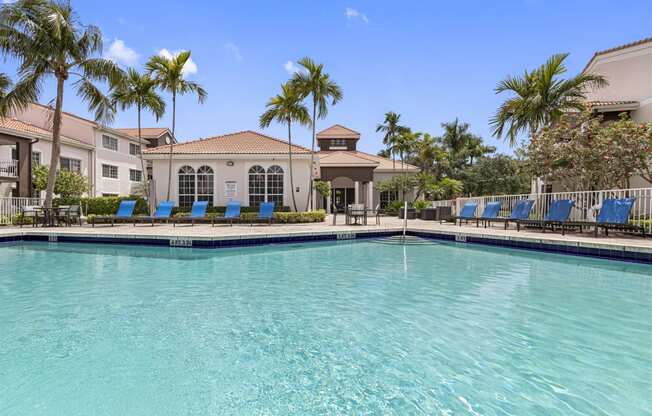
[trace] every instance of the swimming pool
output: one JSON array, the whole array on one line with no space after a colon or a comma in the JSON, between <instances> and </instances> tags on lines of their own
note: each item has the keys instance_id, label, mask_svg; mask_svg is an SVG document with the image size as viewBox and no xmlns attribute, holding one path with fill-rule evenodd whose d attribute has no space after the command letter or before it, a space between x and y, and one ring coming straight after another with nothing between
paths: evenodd
<instances>
[{"instance_id":1,"label":"swimming pool","mask_svg":"<svg viewBox=\"0 0 652 416\"><path fill-rule=\"evenodd\" d=\"M267 246L212 250L25 242L0 248L0 414L59 415L301 414L638 415L652 413L652 266L587 258L433 241L404 246L381 240Z\"/></svg>"}]
</instances>

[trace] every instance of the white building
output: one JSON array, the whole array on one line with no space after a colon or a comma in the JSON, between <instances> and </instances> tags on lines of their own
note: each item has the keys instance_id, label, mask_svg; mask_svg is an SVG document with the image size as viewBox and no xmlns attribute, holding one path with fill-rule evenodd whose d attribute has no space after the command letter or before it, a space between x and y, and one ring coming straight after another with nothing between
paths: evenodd
<instances>
[{"instance_id":1,"label":"white building","mask_svg":"<svg viewBox=\"0 0 652 416\"><path fill-rule=\"evenodd\" d=\"M598 75L604 76L609 84L605 87L596 89L587 93L587 104L607 122L618 119L620 113L627 113L634 121L652 123L652 38L647 38L639 41L596 52L587 64L583 72ZM559 185L553 180L543 180L539 178L533 181L533 192L556 192L560 190ZM630 188L643 188L652 186L650 182L639 176L630 178Z\"/></svg>"},{"instance_id":2,"label":"white building","mask_svg":"<svg viewBox=\"0 0 652 416\"><path fill-rule=\"evenodd\" d=\"M141 149L148 146L156 146L166 141L174 140L168 129L144 129L143 140L137 138L137 129L115 129L104 126L94 121L64 112L62 116L60 164L60 168L72 170L80 173L88 178L91 186L90 196L108 196L129 195L137 192L141 189L142 171L140 156ZM22 127L13 133L25 134L24 130L29 130L38 135L38 139L32 143L32 163L49 165L51 156L52 108L38 104L32 104L24 111L4 119L0 125L6 129L5 133L11 133L15 122L20 122ZM9 161L16 160L16 146L0 146L0 161ZM17 195L17 187L6 183L0 190L3 195Z\"/></svg>"},{"instance_id":3,"label":"white building","mask_svg":"<svg viewBox=\"0 0 652 416\"><path fill-rule=\"evenodd\" d=\"M310 150L296 145L292 145L293 187L290 183L288 142L252 131L244 131L236 133L181 143L173 146L172 155L172 180L168 183L170 146L163 146L145 151L144 158L152 162L157 202L168 199L183 207L190 207L194 201L208 200L211 206L224 206L230 199L239 201L245 206L255 206L264 201L274 201L279 206L287 206L293 209L291 197L293 192L299 212L305 210L308 200L310 181ZM391 160L355 150L360 134L343 126L335 125L317 134L320 150L315 156L314 168L315 177L331 184L332 194L329 201L313 192L313 207L331 210L331 206L341 211L347 204L362 203L370 207L398 199L398 195L386 192L380 193L373 184L403 173L399 162L394 165ZM416 167L405 164L404 171L413 173L419 171Z\"/></svg>"}]
</instances>

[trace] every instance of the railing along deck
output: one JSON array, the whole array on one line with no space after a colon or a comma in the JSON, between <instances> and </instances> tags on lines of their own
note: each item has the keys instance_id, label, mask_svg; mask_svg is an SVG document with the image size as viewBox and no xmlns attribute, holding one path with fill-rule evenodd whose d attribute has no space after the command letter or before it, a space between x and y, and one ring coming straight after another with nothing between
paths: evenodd
<instances>
[{"instance_id":1,"label":"railing along deck","mask_svg":"<svg viewBox=\"0 0 652 416\"><path fill-rule=\"evenodd\" d=\"M12 160L0 160L0 177L4 177L17 178L18 176L18 161Z\"/></svg>"},{"instance_id":2,"label":"railing along deck","mask_svg":"<svg viewBox=\"0 0 652 416\"><path fill-rule=\"evenodd\" d=\"M11 225L14 218L21 213L21 208L27 206L41 205L41 198L15 197L0 197L0 225Z\"/></svg>"}]
</instances>

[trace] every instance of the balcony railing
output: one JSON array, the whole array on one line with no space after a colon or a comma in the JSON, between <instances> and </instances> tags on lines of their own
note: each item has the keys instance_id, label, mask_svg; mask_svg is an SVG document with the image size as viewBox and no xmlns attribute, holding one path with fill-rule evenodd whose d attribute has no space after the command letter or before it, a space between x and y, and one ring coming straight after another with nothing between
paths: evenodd
<instances>
[{"instance_id":1,"label":"balcony railing","mask_svg":"<svg viewBox=\"0 0 652 416\"><path fill-rule=\"evenodd\" d=\"M17 178L18 176L18 161L14 160L0 160L0 177L4 177Z\"/></svg>"},{"instance_id":2,"label":"balcony railing","mask_svg":"<svg viewBox=\"0 0 652 416\"><path fill-rule=\"evenodd\" d=\"M500 216L509 216L516 202L523 199L530 199L536 201L529 217L533 219L542 219L547 214L551 201L561 199L572 199L575 203L569 218L573 221L583 221L594 222L602 205L602 201L608 198L616 198L635 197L636 201L631 211L629 222L643 226L648 233L652 232L652 187L649 188L617 189L607 190L529 194L489 196L458 198L453 200L435 201L432 207L443 206L452 206L452 212L456 215L464 204L471 201L479 203L476 214L480 216L488 202L501 202Z\"/></svg>"}]
</instances>

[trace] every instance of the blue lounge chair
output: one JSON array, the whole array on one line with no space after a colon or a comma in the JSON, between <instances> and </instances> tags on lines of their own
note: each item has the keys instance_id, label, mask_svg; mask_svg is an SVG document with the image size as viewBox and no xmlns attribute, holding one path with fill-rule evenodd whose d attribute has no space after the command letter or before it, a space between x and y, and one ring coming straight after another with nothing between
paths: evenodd
<instances>
[{"instance_id":1,"label":"blue lounge chair","mask_svg":"<svg viewBox=\"0 0 652 416\"><path fill-rule=\"evenodd\" d=\"M510 221L512 222L516 222L519 220L527 220L534 204L534 200L518 200L515 204L509 217L499 217L487 220L485 224L491 225L492 222L504 222L504 228L507 229Z\"/></svg>"},{"instance_id":2,"label":"blue lounge chair","mask_svg":"<svg viewBox=\"0 0 652 416\"><path fill-rule=\"evenodd\" d=\"M476 220L475 213L477 209L477 202L467 202L462 208L459 215L451 218L457 223L458 219L460 227L464 220L467 224L469 220ZM444 220L440 220L440 224L441 222Z\"/></svg>"},{"instance_id":3,"label":"blue lounge chair","mask_svg":"<svg viewBox=\"0 0 652 416\"><path fill-rule=\"evenodd\" d=\"M520 231L521 226L525 226L541 228L545 232L546 228L550 227L553 232L556 226L561 227L563 233L563 225L567 223L569 217L572 209L575 203L574 201L567 199L561 199L559 200L555 200L551 202L548 213L545 215L543 220L535 220L525 219L516 221L517 225L517 231Z\"/></svg>"},{"instance_id":4,"label":"blue lounge chair","mask_svg":"<svg viewBox=\"0 0 652 416\"><path fill-rule=\"evenodd\" d=\"M224 216L222 217L214 217L212 221L212 226L214 226L216 222L227 222L231 225L233 225L233 221L240 218L241 207L241 203L238 201L229 201L227 204Z\"/></svg>"},{"instance_id":5,"label":"blue lounge chair","mask_svg":"<svg viewBox=\"0 0 652 416\"><path fill-rule=\"evenodd\" d=\"M153 216L134 217L134 227L137 222L142 222L149 223L153 226L156 221L169 222L172 212L174 205L174 201L162 201L158 206Z\"/></svg>"},{"instance_id":6,"label":"blue lounge chair","mask_svg":"<svg viewBox=\"0 0 652 416\"><path fill-rule=\"evenodd\" d=\"M490 202L486 204L486 205L480 217L476 218L476 226L478 227L480 221L483 221L484 226L486 229L487 221L497 218L500 211L502 205L501 202Z\"/></svg>"},{"instance_id":7,"label":"blue lounge chair","mask_svg":"<svg viewBox=\"0 0 652 416\"><path fill-rule=\"evenodd\" d=\"M133 200L122 200L115 215L105 216L99 216L91 217L91 224L93 228L96 223L109 223L114 227L115 222L126 221L133 221L133 214L137 201Z\"/></svg>"},{"instance_id":8,"label":"blue lounge chair","mask_svg":"<svg viewBox=\"0 0 652 416\"><path fill-rule=\"evenodd\" d=\"M628 232L639 233L645 237L645 228L640 226L628 223L630 214L636 200L635 197L621 199L609 198L604 200L595 222L581 221L570 222L562 227L562 233L569 227L579 227L581 232L584 227L593 227L596 238L600 228L604 229L606 236L609 229Z\"/></svg>"},{"instance_id":9,"label":"blue lounge chair","mask_svg":"<svg viewBox=\"0 0 652 416\"><path fill-rule=\"evenodd\" d=\"M206 214L208 206L208 201L195 201L192 206L190 215L188 216L175 218L173 224L175 227L177 223L188 222L192 225L196 222L206 219Z\"/></svg>"},{"instance_id":10,"label":"blue lounge chair","mask_svg":"<svg viewBox=\"0 0 652 416\"><path fill-rule=\"evenodd\" d=\"M264 202L260 204L258 216L257 216L256 220L260 222L264 221L271 225L273 219L273 215L275 204L275 202ZM253 219L250 225L253 225Z\"/></svg>"}]
</instances>

